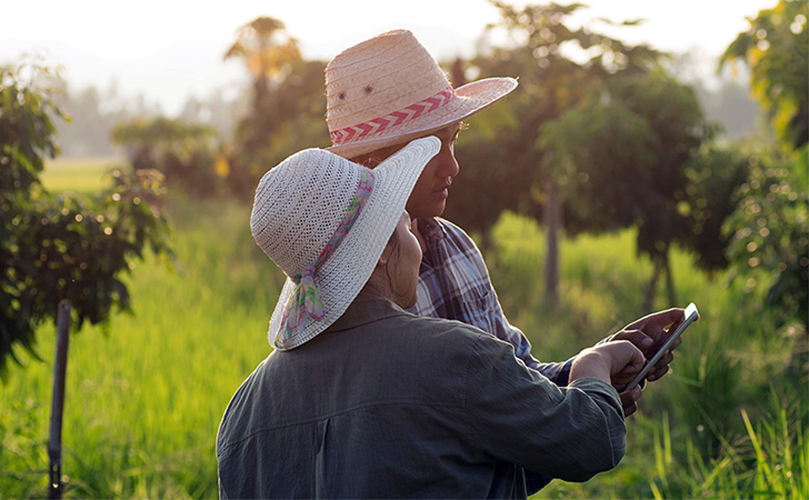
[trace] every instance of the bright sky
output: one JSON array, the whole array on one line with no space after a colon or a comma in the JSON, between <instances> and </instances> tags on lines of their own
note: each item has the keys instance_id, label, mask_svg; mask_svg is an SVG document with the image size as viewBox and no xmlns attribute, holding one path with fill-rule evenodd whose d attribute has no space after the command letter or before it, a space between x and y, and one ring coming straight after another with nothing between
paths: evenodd
<instances>
[{"instance_id":1,"label":"bright sky","mask_svg":"<svg viewBox=\"0 0 809 500\"><path fill-rule=\"evenodd\" d=\"M0 33L0 63L16 60L24 53L34 51L45 52L66 69L65 77L73 90L92 85L104 92L114 80L120 92L127 96L143 94L148 102L158 102L167 114L177 113L188 96L206 97L216 88L236 88L246 80L243 68L237 61L222 62L223 54L234 40L236 29L259 16L270 16L285 22L288 32L300 42L306 58L327 60L344 49L371 36L395 28L409 28L436 58L473 54L473 42L487 24L498 20L497 10L485 0L406 0L397 2L374 0L230 0L222 2L205 2L197 0L139 0L131 3L106 0L3 0ZM581 22L602 16L614 21L639 18L647 19L643 26L618 30L612 35L631 43L645 42L658 49L680 53L693 50L712 57L721 53L738 33L747 29L746 17L755 17L759 10L774 7L778 0L579 0L591 7L582 11ZM535 0L530 3L541 4L551 0ZM526 2L512 1L519 6Z\"/></svg>"}]
</instances>

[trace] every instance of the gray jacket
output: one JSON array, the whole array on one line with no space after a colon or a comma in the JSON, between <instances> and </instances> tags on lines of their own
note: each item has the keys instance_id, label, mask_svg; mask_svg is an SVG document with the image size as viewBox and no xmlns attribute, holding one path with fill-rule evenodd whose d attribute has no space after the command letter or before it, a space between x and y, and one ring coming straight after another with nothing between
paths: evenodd
<instances>
[{"instance_id":1,"label":"gray jacket","mask_svg":"<svg viewBox=\"0 0 809 500\"><path fill-rule=\"evenodd\" d=\"M624 455L626 430L621 403L613 386L589 377L560 388L516 358L512 346L461 322L415 316L384 300L357 300L333 326L302 346L287 352L274 351L254 371L233 396L221 423L216 444L221 498L526 498L524 468L568 481L584 481L599 472L615 467Z\"/></svg>"}]
</instances>

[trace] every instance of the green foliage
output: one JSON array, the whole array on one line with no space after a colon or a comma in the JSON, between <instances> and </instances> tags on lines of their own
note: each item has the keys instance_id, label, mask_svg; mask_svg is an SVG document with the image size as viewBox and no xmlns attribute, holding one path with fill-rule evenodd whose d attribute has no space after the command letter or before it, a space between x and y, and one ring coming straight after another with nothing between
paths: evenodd
<instances>
[{"instance_id":1,"label":"green foliage","mask_svg":"<svg viewBox=\"0 0 809 500\"><path fill-rule=\"evenodd\" d=\"M159 117L150 120L139 119L117 124L112 135L113 142L124 147L134 169L153 169L163 173L167 182L180 187L192 194L203 196L215 194L221 185L224 173L218 174L216 170L216 149L217 133L211 126L187 124L177 120Z\"/></svg>"},{"instance_id":2,"label":"green foliage","mask_svg":"<svg viewBox=\"0 0 809 500\"><path fill-rule=\"evenodd\" d=\"M809 141L809 44L809 4L804 0L780 0L774 8L761 10L756 18L750 20L750 27L746 32L740 33L728 47L720 60L720 67L741 60L751 68L751 84L755 95L769 113L780 139L792 149L798 149Z\"/></svg>"},{"instance_id":3,"label":"green foliage","mask_svg":"<svg viewBox=\"0 0 809 500\"><path fill-rule=\"evenodd\" d=\"M323 75L325 64L320 62L302 61L290 66L285 76L274 80L255 102L254 108L238 124L234 140L234 146L229 158L232 169L228 180L232 188L242 196L251 198L258 180L265 172L288 156L290 152L317 146L328 145L328 135L324 119L325 113L325 100L323 96Z\"/></svg>"},{"instance_id":4,"label":"green foliage","mask_svg":"<svg viewBox=\"0 0 809 500\"><path fill-rule=\"evenodd\" d=\"M59 80L58 72L45 65L40 61L22 62L16 66L0 66L0 104L2 112L0 116L0 145L2 152L0 163L3 168L0 174L3 207L5 211L16 193L25 196L38 181L38 175L43 170L45 157L56 157L58 149L53 139L54 129L51 115L64 119L62 111L51 97L52 85Z\"/></svg>"},{"instance_id":5,"label":"green foliage","mask_svg":"<svg viewBox=\"0 0 809 500\"><path fill-rule=\"evenodd\" d=\"M701 148L685 167L685 174L688 180L684 198L677 203L677 211L689 219L690 231L681 237L681 243L697 252L698 264L703 270L716 271L726 268L729 263L726 256L729 238L722 230L724 224L735 209L734 191L743 184L747 177L751 160L736 143L729 148L721 148L713 143Z\"/></svg>"},{"instance_id":6,"label":"green foliage","mask_svg":"<svg viewBox=\"0 0 809 500\"><path fill-rule=\"evenodd\" d=\"M638 250L655 258L666 251L672 241L683 239L691 230L677 208L678 201L685 197L686 183L685 166L711 132L703 120L700 108L692 89L658 73L616 79L589 95L580 106L569 111L559 119L543 125L539 143L544 149L556 152L556 175L565 180L567 207L566 228L575 231L582 229L611 229L638 225Z\"/></svg>"},{"instance_id":7,"label":"green foliage","mask_svg":"<svg viewBox=\"0 0 809 500\"><path fill-rule=\"evenodd\" d=\"M456 179L456 193L476 193L466 199L452 198L447 209L447 217L471 230L487 233L503 208L539 217L548 201L545 182L565 173L551 170L552 158L537 144L543 125L557 119L568 110L576 106L592 88L618 75L642 74L654 67L661 54L644 45L632 46L586 27L572 28L569 19L584 6L580 4L565 6L556 4L530 5L517 9L503 2L491 1L500 10L501 21L490 27L489 34L503 34L513 43L503 46L493 46L470 61L480 77L514 76L519 78L520 85L507 99L488 110L469 119L470 130L462 135L457 151L462 174Z\"/></svg>"},{"instance_id":8,"label":"green foliage","mask_svg":"<svg viewBox=\"0 0 809 500\"><path fill-rule=\"evenodd\" d=\"M49 96L48 84L58 79L58 75L46 66L35 62L14 67L0 66L0 163L0 378L7 378L6 358L13 355L12 345L17 344L31 351L35 340L34 329L27 311L32 298L27 299L18 287L18 272L25 276L32 272L37 260L34 256L19 259L20 252L34 251L38 247L31 248L26 228L18 225L28 217L27 207L43 195L38 177L44 166L44 156L54 157L58 152L53 139L54 129L50 114L61 116L61 112ZM14 266L25 266L19 272ZM55 303L51 313L56 315Z\"/></svg>"},{"instance_id":9,"label":"green foliage","mask_svg":"<svg viewBox=\"0 0 809 500\"><path fill-rule=\"evenodd\" d=\"M755 19L750 19L750 29L737 37L726 50L720 61L720 67L741 58L752 68L751 80L754 93L768 111L783 146L781 153L760 151L750 156L751 174L737 192L738 206L723 228L729 239L728 257L733 265L734 277L745 277L748 291L765 288L764 303L778 315L775 327L801 325L804 345L809 334L809 196L809 180L807 146L809 139L809 32L807 28L809 6L806 2L781 0L775 8L761 11ZM802 373L807 366L807 350L803 347L796 350L798 371Z\"/></svg>"},{"instance_id":10,"label":"green foliage","mask_svg":"<svg viewBox=\"0 0 809 500\"><path fill-rule=\"evenodd\" d=\"M149 254L125 279L132 298L133 314L111 318L110 328L116 335L106 335L103 328L88 326L71 341L67 378L63 441L63 474L67 475L65 498L217 498L215 434L231 394L269 351L266 325L283 282L283 275L253 242L249 226L249 208L240 203L192 199L164 201L176 229L174 248L180 273ZM38 332L41 340L39 350L49 360L29 365L22 376L12 376L8 384L0 388L0 493L3 498L45 498L47 486L47 428L52 376L53 326L43 326Z\"/></svg>"},{"instance_id":11,"label":"green foliage","mask_svg":"<svg viewBox=\"0 0 809 500\"><path fill-rule=\"evenodd\" d=\"M116 174L113 188L98 196L63 195L55 198L42 187L38 179L46 156L54 157L57 151L53 138L52 114L59 115L47 88L40 85L55 76L47 67L34 65L0 68L0 237L0 378L8 382L8 358L20 362L13 349L22 348L33 354L37 328L46 320L55 318L59 301L68 300L73 305L75 327L80 328L86 320L94 324L108 322L110 309L128 310L130 306L129 294L119 275L129 271L130 260L143 257L143 250L148 244L155 253L170 253L167 244L167 220L151 204L160 190L160 175L150 171L137 171L132 175Z\"/></svg>"},{"instance_id":12,"label":"green foliage","mask_svg":"<svg viewBox=\"0 0 809 500\"><path fill-rule=\"evenodd\" d=\"M793 321L802 322L805 331L809 331L809 193L806 180L807 150L806 145L799 154L789 157L761 155L752 158L754 164L748 181L742 185L737 194L738 206L724 229L730 236L729 258L734 262L736 273L747 278L748 288L762 287L767 290L766 302L780 313L779 325Z\"/></svg>"},{"instance_id":13,"label":"green foliage","mask_svg":"<svg viewBox=\"0 0 809 500\"><path fill-rule=\"evenodd\" d=\"M689 207L689 193L699 194L699 190L688 184L687 168L702 144L711 138L714 129L705 122L698 102L692 89L661 73L653 72L639 75L616 77L588 93L579 105L565 112L559 119L546 122L540 129L538 148L553 154L551 174L560 185L565 201L565 226L570 232L611 230L633 226L638 228L637 250L651 258L656 265L646 296L649 302L653 300L657 275L666 270L670 303L675 301L674 287L668 267L668 251L673 242L697 241L696 248L715 249L716 241L705 241L693 235L697 223L691 223L690 214L705 219L699 222L703 228L708 221L707 208L683 214L683 207ZM720 189L729 194L737 184L723 185L725 178L718 173L713 177L710 168L699 168L704 183L719 184ZM695 207L708 201L705 193L700 200L693 200ZM722 225L713 217L709 230Z\"/></svg>"}]
</instances>

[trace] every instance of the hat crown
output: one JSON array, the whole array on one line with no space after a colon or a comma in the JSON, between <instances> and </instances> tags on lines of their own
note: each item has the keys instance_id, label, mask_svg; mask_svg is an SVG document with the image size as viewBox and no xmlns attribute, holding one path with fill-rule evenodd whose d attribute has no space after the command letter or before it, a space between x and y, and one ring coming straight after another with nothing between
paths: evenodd
<instances>
[{"instance_id":1,"label":"hat crown","mask_svg":"<svg viewBox=\"0 0 809 500\"><path fill-rule=\"evenodd\" d=\"M345 158L351 158L389 146L403 144L465 119L505 96L518 85L514 78L487 78L466 84L454 89L443 71L412 33L406 30L396 30L382 34L360 43L338 54L326 67L327 121L332 144L328 150Z\"/></svg>"},{"instance_id":2,"label":"hat crown","mask_svg":"<svg viewBox=\"0 0 809 500\"><path fill-rule=\"evenodd\" d=\"M319 149L307 149L291 156L263 176L256 191L251 218L251 230L255 241L268 257L290 277L301 273L306 266L314 264L337 229L357 191L361 173L366 168Z\"/></svg>"},{"instance_id":3,"label":"hat crown","mask_svg":"<svg viewBox=\"0 0 809 500\"><path fill-rule=\"evenodd\" d=\"M401 110L410 105L429 99L452 86L438 64L409 30L395 30L380 35L354 46L337 55L326 67L327 121L330 132L365 123Z\"/></svg>"}]
</instances>

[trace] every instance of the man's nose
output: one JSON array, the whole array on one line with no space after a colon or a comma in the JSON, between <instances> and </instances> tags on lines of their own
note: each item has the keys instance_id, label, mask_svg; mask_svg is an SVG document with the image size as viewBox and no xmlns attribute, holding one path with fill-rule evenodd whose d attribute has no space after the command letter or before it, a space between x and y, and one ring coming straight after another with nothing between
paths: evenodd
<instances>
[{"instance_id":1,"label":"man's nose","mask_svg":"<svg viewBox=\"0 0 809 500\"><path fill-rule=\"evenodd\" d=\"M439 153L436 159L439 164L436 170L437 176L442 177L455 177L459 172L459 165L451 148L444 147Z\"/></svg>"}]
</instances>

